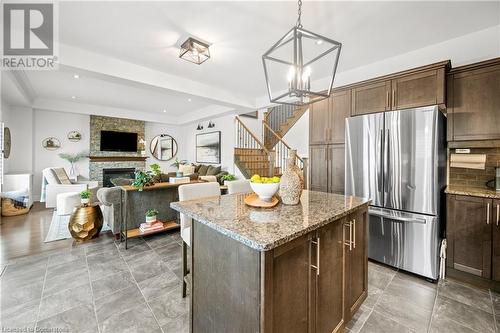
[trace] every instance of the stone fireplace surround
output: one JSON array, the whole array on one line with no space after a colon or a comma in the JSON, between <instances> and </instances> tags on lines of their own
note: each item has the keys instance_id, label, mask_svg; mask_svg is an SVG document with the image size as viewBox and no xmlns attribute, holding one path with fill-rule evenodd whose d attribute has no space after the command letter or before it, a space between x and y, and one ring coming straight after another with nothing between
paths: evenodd
<instances>
[{"instance_id":1,"label":"stone fireplace surround","mask_svg":"<svg viewBox=\"0 0 500 333\"><path fill-rule=\"evenodd\" d=\"M146 164L145 159L140 153L141 150L144 150L144 144L141 144L145 137L145 121L90 115L90 152L89 175L91 180L95 180L99 182L99 186L103 186L103 169L123 169L128 168L141 169L145 169ZM100 132L103 130L130 132L134 132L138 133L138 152L104 152L100 151Z\"/></svg>"}]
</instances>

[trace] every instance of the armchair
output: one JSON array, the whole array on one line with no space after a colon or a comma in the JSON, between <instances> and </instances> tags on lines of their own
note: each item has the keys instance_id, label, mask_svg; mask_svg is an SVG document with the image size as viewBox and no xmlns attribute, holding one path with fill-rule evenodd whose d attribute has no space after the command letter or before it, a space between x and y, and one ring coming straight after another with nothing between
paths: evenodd
<instances>
[{"instance_id":1,"label":"armchair","mask_svg":"<svg viewBox=\"0 0 500 333\"><path fill-rule=\"evenodd\" d=\"M45 202L47 208L52 208L56 207L56 199L58 194L72 192L80 192L86 190L90 190L94 200L98 186L98 181L83 181L71 182L67 176L63 168L45 168L42 172L41 202ZM61 175L61 180L56 174L56 172Z\"/></svg>"}]
</instances>

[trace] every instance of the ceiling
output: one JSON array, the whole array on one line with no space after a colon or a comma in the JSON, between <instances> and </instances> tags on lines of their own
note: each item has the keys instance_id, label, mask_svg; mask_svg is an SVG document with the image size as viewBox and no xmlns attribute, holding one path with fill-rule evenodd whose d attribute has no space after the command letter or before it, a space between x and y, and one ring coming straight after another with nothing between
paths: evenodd
<instances>
[{"instance_id":1,"label":"ceiling","mask_svg":"<svg viewBox=\"0 0 500 333\"><path fill-rule=\"evenodd\" d=\"M36 98L107 106L113 108L134 110L161 115L165 108L170 118L180 123L210 115L232 111L245 112L259 106L256 101L266 94L261 55L295 24L297 7L296 2L211 2L154 2L138 1L116 2L83 2L67 1L59 4L59 35L62 66L59 71L26 71L26 77L33 89ZM302 21L304 28L343 42L338 71L346 71L500 24L500 2L410 2L334 2L304 1ZM195 36L210 43L211 59L200 66L178 59L178 47L189 36ZM91 65L84 51L100 56ZM73 73L80 73L80 79L73 79ZM2 89L2 95L10 93L6 89Z\"/></svg>"}]
</instances>

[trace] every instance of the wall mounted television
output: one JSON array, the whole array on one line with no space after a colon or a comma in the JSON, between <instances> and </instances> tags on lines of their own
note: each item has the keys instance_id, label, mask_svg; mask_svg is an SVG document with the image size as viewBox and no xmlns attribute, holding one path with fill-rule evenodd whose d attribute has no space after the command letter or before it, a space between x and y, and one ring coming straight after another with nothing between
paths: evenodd
<instances>
[{"instance_id":1,"label":"wall mounted television","mask_svg":"<svg viewBox=\"0 0 500 333\"><path fill-rule=\"evenodd\" d=\"M105 131L101 131L100 149L101 151L130 152L137 152L137 144L138 134L129 132Z\"/></svg>"}]
</instances>

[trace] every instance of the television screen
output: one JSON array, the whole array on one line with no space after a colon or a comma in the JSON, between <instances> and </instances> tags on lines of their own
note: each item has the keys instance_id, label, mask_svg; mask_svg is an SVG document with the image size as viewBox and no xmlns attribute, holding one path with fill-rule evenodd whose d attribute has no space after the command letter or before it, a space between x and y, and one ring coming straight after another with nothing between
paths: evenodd
<instances>
[{"instance_id":1,"label":"television screen","mask_svg":"<svg viewBox=\"0 0 500 333\"><path fill-rule=\"evenodd\" d=\"M101 131L101 135L100 148L101 151L107 151L130 152L137 152L137 142L138 134L136 133L125 132L107 131Z\"/></svg>"}]
</instances>

